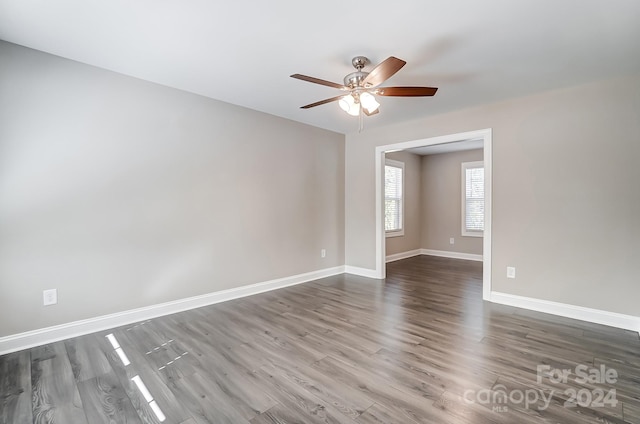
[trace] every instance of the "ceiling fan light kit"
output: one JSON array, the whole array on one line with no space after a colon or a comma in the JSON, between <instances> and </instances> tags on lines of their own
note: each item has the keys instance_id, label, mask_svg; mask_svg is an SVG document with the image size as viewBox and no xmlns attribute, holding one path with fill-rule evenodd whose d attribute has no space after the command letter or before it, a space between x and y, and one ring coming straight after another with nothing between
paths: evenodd
<instances>
[{"instance_id":1,"label":"ceiling fan light kit","mask_svg":"<svg viewBox=\"0 0 640 424\"><path fill-rule=\"evenodd\" d=\"M350 92L348 94L337 96L300 107L306 109L324 104L337 101L341 109L350 115L362 117L363 113L368 116L378 113L380 105L375 96L415 97L434 96L438 88L432 87L377 87L403 68L406 62L395 57L391 56L379 64L370 73L362 70L369 61L365 56L357 56L352 59L352 64L357 71L344 76L344 85L300 74L294 74L290 77Z\"/></svg>"}]
</instances>

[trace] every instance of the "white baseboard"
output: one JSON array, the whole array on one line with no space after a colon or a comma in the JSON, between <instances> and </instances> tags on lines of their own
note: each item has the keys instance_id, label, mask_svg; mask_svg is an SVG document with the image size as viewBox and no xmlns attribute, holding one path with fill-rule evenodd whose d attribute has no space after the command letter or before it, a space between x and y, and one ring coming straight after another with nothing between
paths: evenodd
<instances>
[{"instance_id":1,"label":"white baseboard","mask_svg":"<svg viewBox=\"0 0 640 424\"><path fill-rule=\"evenodd\" d=\"M424 255L428 255L442 257L450 258L467 260L478 261L483 262L483 255L477 254L462 253L460 252L446 251L427 249L420 249L420 254Z\"/></svg>"},{"instance_id":2,"label":"white baseboard","mask_svg":"<svg viewBox=\"0 0 640 424\"><path fill-rule=\"evenodd\" d=\"M421 249L417 249L413 250L389 255L386 256L386 263L408 258L421 255Z\"/></svg>"},{"instance_id":3,"label":"white baseboard","mask_svg":"<svg viewBox=\"0 0 640 424\"><path fill-rule=\"evenodd\" d=\"M363 268L352 266L344 266L344 273L375 279L381 279L377 271L373 269Z\"/></svg>"},{"instance_id":4,"label":"white baseboard","mask_svg":"<svg viewBox=\"0 0 640 424\"><path fill-rule=\"evenodd\" d=\"M565 317L618 328L640 332L640 317L622 314L589 308L550 301L497 292L493 291L491 294L491 302L507 305Z\"/></svg>"},{"instance_id":5,"label":"white baseboard","mask_svg":"<svg viewBox=\"0 0 640 424\"><path fill-rule=\"evenodd\" d=\"M121 312L68 323L3 337L0 338L0 355L66 339L162 316L256 294L307 282L314 280L344 273L345 267L340 266L316 271L215 292Z\"/></svg>"},{"instance_id":6,"label":"white baseboard","mask_svg":"<svg viewBox=\"0 0 640 424\"><path fill-rule=\"evenodd\" d=\"M59 325L8 336L0 337L0 355L87 334L179 312L286 287L344 273L376 279L380 278L375 270L351 266L340 266L254 284L220 291L164 303ZM493 291L491 295L491 302L522 308L634 331L640 332L640 317L628 315L503 293ZM476 255L463 254L451 252L420 249L419 254L448 257L460 259L477 260ZM415 250L397 255L416 256ZM402 260L401 256L391 260Z\"/></svg>"}]
</instances>

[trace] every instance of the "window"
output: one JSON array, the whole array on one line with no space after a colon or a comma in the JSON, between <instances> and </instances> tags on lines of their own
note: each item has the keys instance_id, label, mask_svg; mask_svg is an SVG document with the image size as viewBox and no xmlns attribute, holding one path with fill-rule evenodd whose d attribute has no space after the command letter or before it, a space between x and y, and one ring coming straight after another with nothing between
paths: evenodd
<instances>
[{"instance_id":1,"label":"window","mask_svg":"<svg viewBox=\"0 0 640 424\"><path fill-rule=\"evenodd\" d=\"M387 237L401 236L404 235L403 219L404 207L404 163L387 159L385 163L385 231Z\"/></svg>"},{"instance_id":2,"label":"window","mask_svg":"<svg viewBox=\"0 0 640 424\"><path fill-rule=\"evenodd\" d=\"M462 236L471 236L482 237L484 229L484 166L482 161L476 162L466 162L462 163Z\"/></svg>"}]
</instances>

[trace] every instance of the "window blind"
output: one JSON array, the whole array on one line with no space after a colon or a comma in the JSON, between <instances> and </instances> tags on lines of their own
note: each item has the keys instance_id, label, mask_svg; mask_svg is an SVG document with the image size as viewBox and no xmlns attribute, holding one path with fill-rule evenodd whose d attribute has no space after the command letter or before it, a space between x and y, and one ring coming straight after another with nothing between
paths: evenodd
<instances>
[{"instance_id":1,"label":"window blind","mask_svg":"<svg viewBox=\"0 0 640 424\"><path fill-rule=\"evenodd\" d=\"M403 168L390 165L385 165L385 231L398 231L402 229L403 178Z\"/></svg>"},{"instance_id":2,"label":"window blind","mask_svg":"<svg viewBox=\"0 0 640 424\"><path fill-rule=\"evenodd\" d=\"M484 231L484 167L475 167L473 168L466 168L465 177L466 177L465 186L465 226L467 231Z\"/></svg>"}]
</instances>

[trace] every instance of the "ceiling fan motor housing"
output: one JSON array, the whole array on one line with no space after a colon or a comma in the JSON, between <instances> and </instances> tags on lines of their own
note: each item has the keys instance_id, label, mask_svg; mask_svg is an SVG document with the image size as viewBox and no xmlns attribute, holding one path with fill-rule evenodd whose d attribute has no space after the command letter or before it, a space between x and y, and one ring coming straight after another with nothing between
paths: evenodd
<instances>
[{"instance_id":1,"label":"ceiling fan motor housing","mask_svg":"<svg viewBox=\"0 0 640 424\"><path fill-rule=\"evenodd\" d=\"M347 75L344 79L344 85L352 89L362 86L362 81L370 74L367 72L358 71Z\"/></svg>"},{"instance_id":2,"label":"ceiling fan motor housing","mask_svg":"<svg viewBox=\"0 0 640 424\"><path fill-rule=\"evenodd\" d=\"M369 62L369 59L364 56L357 56L352 59L352 65L357 71L353 73L347 75L344 79L344 85L352 89L362 86L362 82L366 77L370 73L361 71Z\"/></svg>"}]
</instances>

